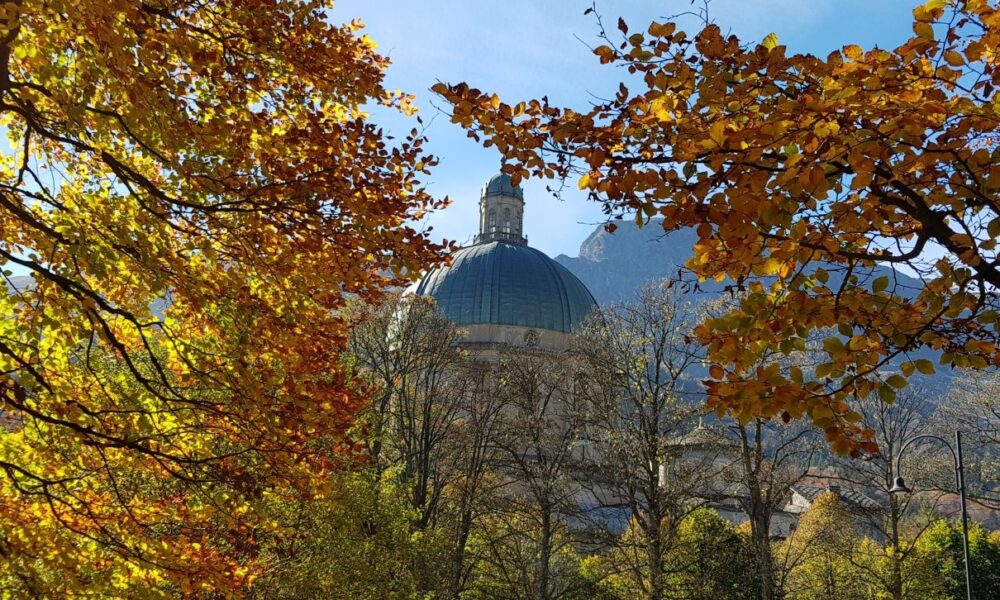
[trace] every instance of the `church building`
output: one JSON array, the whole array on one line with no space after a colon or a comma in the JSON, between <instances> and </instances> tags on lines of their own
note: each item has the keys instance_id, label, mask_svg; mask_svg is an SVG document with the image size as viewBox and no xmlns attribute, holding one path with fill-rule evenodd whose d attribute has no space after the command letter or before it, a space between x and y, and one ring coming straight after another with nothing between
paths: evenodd
<instances>
[{"instance_id":1,"label":"church building","mask_svg":"<svg viewBox=\"0 0 1000 600\"><path fill-rule=\"evenodd\" d=\"M539 250L530 247L523 233L524 201L522 188L513 184L510 175L500 173L490 179L481 190L479 232L474 239L474 243L455 252L450 265L432 269L408 292L435 298L439 310L467 333L462 343L468 347L486 349L502 345L550 350L568 350L571 334L581 328L585 318L597 306L593 296L576 276Z\"/></svg>"}]
</instances>

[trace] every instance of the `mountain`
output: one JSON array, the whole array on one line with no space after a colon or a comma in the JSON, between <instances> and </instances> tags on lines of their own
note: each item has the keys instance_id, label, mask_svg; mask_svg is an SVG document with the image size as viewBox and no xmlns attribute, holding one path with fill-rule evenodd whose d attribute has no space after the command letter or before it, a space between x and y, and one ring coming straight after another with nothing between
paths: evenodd
<instances>
[{"instance_id":1,"label":"mountain","mask_svg":"<svg viewBox=\"0 0 1000 600\"><path fill-rule=\"evenodd\" d=\"M588 287L598 304L605 304L631 299L642 286L649 282L679 278L684 263L690 255L698 236L692 229L684 229L665 234L660 221L654 221L641 228L630 221L622 221L614 233L608 233L601 225L582 242L578 257L559 255L554 259L572 272Z\"/></svg>"},{"instance_id":2,"label":"mountain","mask_svg":"<svg viewBox=\"0 0 1000 600\"><path fill-rule=\"evenodd\" d=\"M655 220L640 228L630 221L616 222L617 228L612 234L599 225L581 244L578 257L560 255L554 258L578 277L588 288L599 305L634 299L638 290L645 284L666 279L693 282L695 278L682 267L692 252L698 236L693 229L686 229L665 233L660 220ZM904 297L914 297L923 284L919 280L885 266L877 266L864 276L868 282L882 276L889 276L892 291ZM940 392L949 387L953 377L950 368L920 381L929 392ZM724 290L726 283L707 282L700 285L699 299L712 298ZM927 358L937 362L938 354L928 349L910 353L909 359ZM835 290L842 280L843 274L837 270L831 270L827 286Z\"/></svg>"},{"instance_id":3,"label":"mountain","mask_svg":"<svg viewBox=\"0 0 1000 600\"><path fill-rule=\"evenodd\" d=\"M601 225L582 242L577 258L559 254L555 260L573 272L588 288L599 305L631 299L645 283L667 279L694 282L696 278L682 266L692 254L692 249L697 240L697 235L693 228L664 233L661 220L654 220L640 228L630 221L620 221L614 233L608 233ZM864 276L869 281L882 276L890 277L892 291L904 297L914 297L922 285L919 280L887 267L879 266ZM724 290L726 283L705 282L699 285L700 291L710 296ZM842 280L842 273L831 267L827 286L835 290Z\"/></svg>"}]
</instances>

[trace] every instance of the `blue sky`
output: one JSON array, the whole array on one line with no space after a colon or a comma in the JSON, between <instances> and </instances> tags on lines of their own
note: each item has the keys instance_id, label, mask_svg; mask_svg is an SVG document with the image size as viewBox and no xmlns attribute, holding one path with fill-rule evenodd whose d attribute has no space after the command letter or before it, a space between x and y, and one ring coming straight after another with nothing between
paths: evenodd
<instances>
[{"instance_id":1,"label":"blue sky","mask_svg":"<svg viewBox=\"0 0 1000 600\"><path fill-rule=\"evenodd\" d=\"M482 148L434 107L437 102L427 88L439 80L452 83L463 81L481 89L496 92L507 102L547 95L555 102L580 107L616 89L622 75L617 69L601 65L584 44L597 45L597 28L593 15L583 15L591 0L504 0L500 2L445 0L342 0L336 3L330 18L342 21L360 17L382 52L394 61L387 74L387 86L415 94L424 120L433 120L428 128L429 148L441 161L427 182L434 195L451 197L453 205L429 217L435 237L466 241L476 232L478 189L498 168L501 159L495 150ZM823 56L847 43L893 48L911 35L911 11L919 0L711 0L710 17L724 29L746 40L759 40L773 31L791 52L806 52ZM599 207L571 189L560 202L545 191L546 181L532 180L523 184L526 201L525 230L531 245L553 256L562 253L575 256L580 243L602 219ZM634 31L644 31L650 22L696 8L689 0L597 0L597 9L610 29L621 15ZM379 112L374 117L390 131L403 135L415 125L413 121ZM697 29L695 20L680 21L691 33Z\"/></svg>"}]
</instances>

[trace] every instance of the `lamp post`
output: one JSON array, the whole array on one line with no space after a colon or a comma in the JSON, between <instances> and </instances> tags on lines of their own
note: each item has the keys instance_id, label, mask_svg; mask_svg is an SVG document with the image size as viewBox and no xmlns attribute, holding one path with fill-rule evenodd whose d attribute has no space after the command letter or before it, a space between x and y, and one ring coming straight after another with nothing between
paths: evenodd
<instances>
[{"instance_id":1,"label":"lamp post","mask_svg":"<svg viewBox=\"0 0 1000 600\"><path fill-rule=\"evenodd\" d=\"M900 473L900 460L905 450L913 443L922 439L930 439L938 441L948 448L952 455L955 463L956 483L960 499L962 530L963 534L962 538L966 595L967 600L972 600L972 593L970 569L968 523L964 474L961 431L955 431L955 448L944 438L934 435L927 434L914 437L903 444L896 456L895 467L896 476L893 485L888 491L892 493L908 493L913 492L906 485Z\"/></svg>"}]
</instances>

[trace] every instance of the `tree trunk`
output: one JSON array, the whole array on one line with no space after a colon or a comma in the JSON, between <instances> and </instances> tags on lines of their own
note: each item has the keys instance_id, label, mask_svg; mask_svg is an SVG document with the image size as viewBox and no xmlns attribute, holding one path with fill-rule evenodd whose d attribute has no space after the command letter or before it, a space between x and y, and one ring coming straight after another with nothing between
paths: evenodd
<instances>
[{"instance_id":1,"label":"tree trunk","mask_svg":"<svg viewBox=\"0 0 1000 600\"><path fill-rule=\"evenodd\" d=\"M465 571L465 562L466 549L472 525L472 513L468 509L462 512L456 541L453 556L451 580L449 587L450 598L457 600L462 590Z\"/></svg>"},{"instance_id":2,"label":"tree trunk","mask_svg":"<svg viewBox=\"0 0 1000 600\"><path fill-rule=\"evenodd\" d=\"M549 600L549 581L552 545L552 533L551 512L548 507L543 507L541 515L541 534L539 542L537 593L537 600Z\"/></svg>"},{"instance_id":3,"label":"tree trunk","mask_svg":"<svg viewBox=\"0 0 1000 600\"><path fill-rule=\"evenodd\" d=\"M771 548L769 530L769 521L765 508L759 498L755 501L751 499L752 538L755 557L757 565L760 584L761 600L777 600L779 596L775 588L773 555Z\"/></svg>"},{"instance_id":4,"label":"tree trunk","mask_svg":"<svg viewBox=\"0 0 1000 600\"><path fill-rule=\"evenodd\" d=\"M649 591L649 600L660 600L663 598L662 559L663 554L662 549L662 542L658 525L653 518L650 518L650 523L648 535L647 551L648 567L650 572Z\"/></svg>"}]
</instances>

